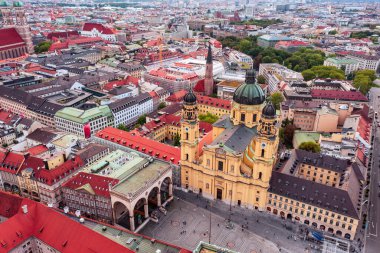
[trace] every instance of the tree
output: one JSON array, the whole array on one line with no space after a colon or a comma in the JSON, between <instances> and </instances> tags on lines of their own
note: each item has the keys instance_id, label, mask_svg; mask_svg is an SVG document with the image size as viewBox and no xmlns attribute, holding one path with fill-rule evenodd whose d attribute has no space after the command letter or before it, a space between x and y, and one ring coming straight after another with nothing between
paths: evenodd
<instances>
[{"instance_id":1,"label":"tree","mask_svg":"<svg viewBox=\"0 0 380 253\"><path fill-rule=\"evenodd\" d=\"M294 131L295 133L296 127L292 124L290 124L286 126L284 130L284 145L285 145L289 148L291 148L293 146L292 142L293 144Z\"/></svg>"},{"instance_id":2,"label":"tree","mask_svg":"<svg viewBox=\"0 0 380 253\"><path fill-rule=\"evenodd\" d=\"M315 153L319 153L321 150L319 143L317 143L313 141L310 141L306 142L302 142L298 148L304 150Z\"/></svg>"},{"instance_id":3,"label":"tree","mask_svg":"<svg viewBox=\"0 0 380 253\"><path fill-rule=\"evenodd\" d=\"M345 74L342 70L332 66L315 66L311 68L311 69L303 71L302 73L306 81L310 80L312 79L308 79L314 76L316 77L314 78L329 78L333 79L344 80L345 78Z\"/></svg>"},{"instance_id":4,"label":"tree","mask_svg":"<svg viewBox=\"0 0 380 253\"><path fill-rule=\"evenodd\" d=\"M244 53L248 53L248 52L252 46L252 45L251 41L247 40L248 39L244 39L240 41L238 45L238 50Z\"/></svg>"},{"instance_id":5,"label":"tree","mask_svg":"<svg viewBox=\"0 0 380 253\"><path fill-rule=\"evenodd\" d=\"M316 76L314 72L312 70L308 69L303 71L302 72L302 76L303 76L305 81L308 81L316 78Z\"/></svg>"},{"instance_id":6,"label":"tree","mask_svg":"<svg viewBox=\"0 0 380 253\"><path fill-rule=\"evenodd\" d=\"M335 30L331 30L331 32L330 30L328 34L331 35L336 35L338 32Z\"/></svg>"},{"instance_id":7,"label":"tree","mask_svg":"<svg viewBox=\"0 0 380 253\"><path fill-rule=\"evenodd\" d=\"M199 116L198 116L200 121L203 121L211 124L215 123L218 119L219 118L215 115L208 112L209 113L203 114L199 114Z\"/></svg>"},{"instance_id":8,"label":"tree","mask_svg":"<svg viewBox=\"0 0 380 253\"><path fill-rule=\"evenodd\" d=\"M269 98L269 99L273 104L278 111L280 109L280 105L284 100L284 98L281 92L274 92Z\"/></svg>"},{"instance_id":9,"label":"tree","mask_svg":"<svg viewBox=\"0 0 380 253\"><path fill-rule=\"evenodd\" d=\"M119 129L125 131L129 131L129 128L124 124L120 124L116 127Z\"/></svg>"},{"instance_id":10,"label":"tree","mask_svg":"<svg viewBox=\"0 0 380 253\"><path fill-rule=\"evenodd\" d=\"M172 145L176 146L180 146L180 136L177 132L176 135L175 134L173 141L174 139L174 144Z\"/></svg>"},{"instance_id":11,"label":"tree","mask_svg":"<svg viewBox=\"0 0 380 253\"><path fill-rule=\"evenodd\" d=\"M376 78L376 76L375 71L371 70L360 70L355 73L355 76L353 81L354 87L362 92L362 94L366 95L371 88L372 87L374 86L373 82Z\"/></svg>"},{"instance_id":12,"label":"tree","mask_svg":"<svg viewBox=\"0 0 380 253\"><path fill-rule=\"evenodd\" d=\"M260 84L265 84L266 82L266 80L264 76L263 75L259 75L257 78L257 82Z\"/></svg>"},{"instance_id":13,"label":"tree","mask_svg":"<svg viewBox=\"0 0 380 253\"><path fill-rule=\"evenodd\" d=\"M144 125L146 122L146 114L145 114L143 115L142 115L138 118L137 123L137 124L142 125Z\"/></svg>"},{"instance_id":14,"label":"tree","mask_svg":"<svg viewBox=\"0 0 380 253\"><path fill-rule=\"evenodd\" d=\"M40 42L38 45L37 44L34 48L35 53L40 53L47 52L49 49L52 43L53 42L47 41L42 41L44 42Z\"/></svg>"},{"instance_id":15,"label":"tree","mask_svg":"<svg viewBox=\"0 0 380 253\"><path fill-rule=\"evenodd\" d=\"M158 107L158 110L160 110L166 107L166 103L165 102L161 102Z\"/></svg>"}]
</instances>

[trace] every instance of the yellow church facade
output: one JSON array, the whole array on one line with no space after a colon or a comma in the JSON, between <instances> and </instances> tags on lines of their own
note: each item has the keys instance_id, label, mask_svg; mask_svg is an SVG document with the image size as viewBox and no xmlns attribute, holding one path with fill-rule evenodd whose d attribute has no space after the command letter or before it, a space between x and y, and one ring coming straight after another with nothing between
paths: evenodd
<instances>
[{"instance_id":1,"label":"yellow church facade","mask_svg":"<svg viewBox=\"0 0 380 253\"><path fill-rule=\"evenodd\" d=\"M260 86L256 85L253 71L249 70L246 77L246 83L241 85L235 92L233 98L231 113L221 118L213 125L212 140L205 144L199 137L199 128L197 102L196 97L191 91L185 95L181 126L181 183L183 189L197 193L209 199L217 199L230 204L261 210L265 210L267 202L267 194L273 166L276 162L279 139L278 134L276 110L272 104L265 102L265 96Z\"/></svg>"}]
</instances>

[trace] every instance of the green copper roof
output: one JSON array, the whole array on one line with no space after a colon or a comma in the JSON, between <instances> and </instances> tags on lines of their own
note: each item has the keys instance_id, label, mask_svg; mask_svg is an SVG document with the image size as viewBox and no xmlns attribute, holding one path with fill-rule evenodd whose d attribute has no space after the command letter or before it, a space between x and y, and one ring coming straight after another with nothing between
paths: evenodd
<instances>
[{"instance_id":1,"label":"green copper roof","mask_svg":"<svg viewBox=\"0 0 380 253\"><path fill-rule=\"evenodd\" d=\"M13 1L13 6L16 7L22 7L24 4L23 3L19 1L15 1L14 3Z\"/></svg>"},{"instance_id":2,"label":"green copper roof","mask_svg":"<svg viewBox=\"0 0 380 253\"><path fill-rule=\"evenodd\" d=\"M67 107L63 109L58 111L55 115L57 117L61 118L75 122L84 124L92 120L97 117L107 116L108 117L112 117L112 113L108 106L104 105L86 110L82 110L75 108L71 107Z\"/></svg>"},{"instance_id":3,"label":"green copper roof","mask_svg":"<svg viewBox=\"0 0 380 253\"><path fill-rule=\"evenodd\" d=\"M0 1L0 7L8 7L12 5L8 2L6 1L5 1Z\"/></svg>"},{"instance_id":4,"label":"green copper roof","mask_svg":"<svg viewBox=\"0 0 380 253\"><path fill-rule=\"evenodd\" d=\"M247 105L257 105L261 104L265 101L265 97L264 93L262 89L255 81L255 75L253 71L254 70L248 70L246 76L246 83L245 83L241 85L236 89L234 93L233 100L237 103Z\"/></svg>"}]
</instances>

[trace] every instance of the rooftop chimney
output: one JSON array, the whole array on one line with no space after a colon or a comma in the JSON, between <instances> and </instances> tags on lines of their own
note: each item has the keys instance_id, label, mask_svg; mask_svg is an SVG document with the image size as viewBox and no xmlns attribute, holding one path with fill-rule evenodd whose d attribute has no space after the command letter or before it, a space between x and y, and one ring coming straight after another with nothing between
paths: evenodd
<instances>
[{"instance_id":1,"label":"rooftop chimney","mask_svg":"<svg viewBox=\"0 0 380 253\"><path fill-rule=\"evenodd\" d=\"M23 213L26 214L28 213L28 209L27 205L23 205L22 208Z\"/></svg>"}]
</instances>

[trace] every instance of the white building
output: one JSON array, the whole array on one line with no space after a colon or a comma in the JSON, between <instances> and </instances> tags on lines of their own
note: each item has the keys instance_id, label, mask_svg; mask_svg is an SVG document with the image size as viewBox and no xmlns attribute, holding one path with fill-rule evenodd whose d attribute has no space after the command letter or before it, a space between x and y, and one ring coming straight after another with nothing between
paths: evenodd
<instances>
[{"instance_id":1,"label":"white building","mask_svg":"<svg viewBox=\"0 0 380 253\"><path fill-rule=\"evenodd\" d=\"M99 37L103 39L108 41L115 42L117 41L117 36L115 31L110 28L103 26L105 25L94 23L85 23L82 29L81 34L82 36L91 37Z\"/></svg>"},{"instance_id":2,"label":"white building","mask_svg":"<svg viewBox=\"0 0 380 253\"><path fill-rule=\"evenodd\" d=\"M324 66L333 66L339 69L344 69L346 75L347 75L358 70L359 68L359 63L357 60L345 58L329 58L324 61Z\"/></svg>"},{"instance_id":3,"label":"white building","mask_svg":"<svg viewBox=\"0 0 380 253\"><path fill-rule=\"evenodd\" d=\"M253 61L251 57L241 52L235 50L231 50L231 51L229 54L229 60L233 62L238 64L242 69L249 69L253 67Z\"/></svg>"},{"instance_id":4,"label":"white building","mask_svg":"<svg viewBox=\"0 0 380 253\"><path fill-rule=\"evenodd\" d=\"M116 127L121 124L128 125L132 124L137 120L139 116L153 112L154 107L153 106L153 99L148 93L144 93L140 95L135 97L129 97L121 99L111 103L108 105L112 112L114 119L114 126Z\"/></svg>"},{"instance_id":5,"label":"white building","mask_svg":"<svg viewBox=\"0 0 380 253\"><path fill-rule=\"evenodd\" d=\"M359 69L363 70L364 69L372 70L377 71L378 68L380 63L380 57L376 56L364 55L354 54L350 54L346 56L346 58L355 60L359 62Z\"/></svg>"},{"instance_id":6,"label":"white building","mask_svg":"<svg viewBox=\"0 0 380 253\"><path fill-rule=\"evenodd\" d=\"M55 124L56 128L62 131L72 133L80 136L89 137L98 131L104 128L109 126L113 126L113 116L111 111L108 106L103 105L98 107L93 108L86 110L82 110L71 107L67 107L57 112L54 117Z\"/></svg>"},{"instance_id":7,"label":"white building","mask_svg":"<svg viewBox=\"0 0 380 253\"><path fill-rule=\"evenodd\" d=\"M280 89L281 87L294 82L299 82L304 80L302 74L287 68L286 67L276 63L270 63L266 64L260 64L259 69L259 75L265 76L264 77L268 86L268 93L270 94Z\"/></svg>"}]
</instances>

